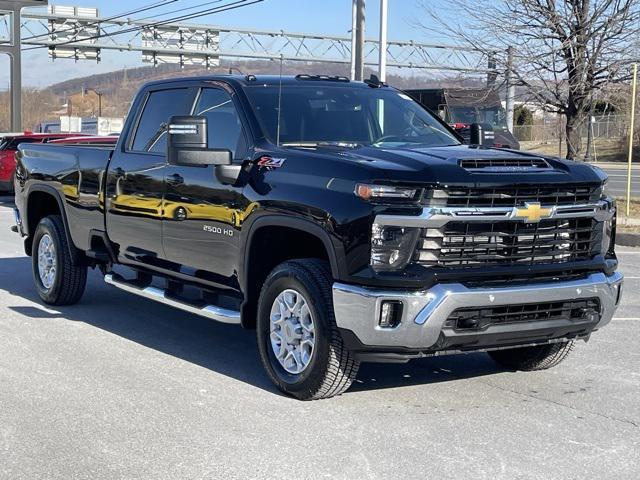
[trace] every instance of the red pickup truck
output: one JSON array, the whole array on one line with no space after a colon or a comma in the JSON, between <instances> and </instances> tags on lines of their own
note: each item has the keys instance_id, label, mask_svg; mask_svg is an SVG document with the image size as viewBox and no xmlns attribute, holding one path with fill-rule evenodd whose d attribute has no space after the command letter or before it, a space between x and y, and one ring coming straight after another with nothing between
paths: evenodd
<instances>
[{"instance_id":1,"label":"red pickup truck","mask_svg":"<svg viewBox=\"0 0 640 480\"><path fill-rule=\"evenodd\" d=\"M72 137L77 137L81 134L75 133L41 134L37 133L25 132L21 134L0 135L0 192L13 192L13 179L15 171L15 155L18 145L22 143L48 143L56 139Z\"/></svg>"}]
</instances>

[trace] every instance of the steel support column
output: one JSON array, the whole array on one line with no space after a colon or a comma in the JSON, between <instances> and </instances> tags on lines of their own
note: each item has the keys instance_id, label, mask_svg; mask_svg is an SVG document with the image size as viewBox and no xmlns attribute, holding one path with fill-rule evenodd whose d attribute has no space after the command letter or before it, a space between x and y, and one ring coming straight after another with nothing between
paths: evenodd
<instances>
[{"instance_id":1,"label":"steel support column","mask_svg":"<svg viewBox=\"0 0 640 480\"><path fill-rule=\"evenodd\" d=\"M8 55L10 59L11 121L11 131L22 131L22 94L21 41L21 14L22 8L30 6L46 6L49 0L9 0L7 1L0 1L0 11L11 12L11 19L10 38L8 44L0 44L0 53L4 53Z\"/></svg>"},{"instance_id":2,"label":"steel support column","mask_svg":"<svg viewBox=\"0 0 640 480\"><path fill-rule=\"evenodd\" d=\"M357 0L356 25L356 38L355 61L355 71L354 80L363 80L364 72L364 67L365 53L364 49L365 45L365 0Z\"/></svg>"},{"instance_id":3,"label":"steel support column","mask_svg":"<svg viewBox=\"0 0 640 480\"><path fill-rule=\"evenodd\" d=\"M380 0L380 28L379 51L379 77L382 82L386 82L387 51L387 37L388 7L387 0Z\"/></svg>"}]
</instances>

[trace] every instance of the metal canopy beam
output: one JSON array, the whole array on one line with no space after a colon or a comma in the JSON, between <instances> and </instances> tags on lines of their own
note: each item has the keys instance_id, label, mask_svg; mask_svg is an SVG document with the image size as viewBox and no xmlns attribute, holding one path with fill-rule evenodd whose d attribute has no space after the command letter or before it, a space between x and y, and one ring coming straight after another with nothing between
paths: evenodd
<instances>
[{"instance_id":1,"label":"metal canopy beam","mask_svg":"<svg viewBox=\"0 0 640 480\"><path fill-rule=\"evenodd\" d=\"M350 37L279 31L240 29L208 25L121 20L56 15L30 12L23 15L23 29L31 34L22 41L26 45L47 47L51 53L61 49L78 53L69 57L78 60L89 59L100 60L100 50L134 51L143 53L145 59L156 64L167 61L184 64L195 63L207 66L216 65L219 58L263 59L350 64L352 44ZM412 42L390 41L387 47L388 67L482 73L498 73L489 67L486 55L472 48ZM363 53L365 65L378 66L379 48L379 39L365 39ZM86 31L90 28L97 29L96 38L84 39L75 31ZM174 41L170 39L190 37L190 42ZM185 58L190 58L190 62L185 62Z\"/></svg>"}]
</instances>

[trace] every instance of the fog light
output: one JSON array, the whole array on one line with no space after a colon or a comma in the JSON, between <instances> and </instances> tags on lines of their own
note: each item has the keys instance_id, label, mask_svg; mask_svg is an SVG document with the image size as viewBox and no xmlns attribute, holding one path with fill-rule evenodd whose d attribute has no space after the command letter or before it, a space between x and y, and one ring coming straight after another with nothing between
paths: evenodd
<instances>
[{"instance_id":1,"label":"fog light","mask_svg":"<svg viewBox=\"0 0 640 480\"><path fill-rule=\"evenodd\" d=\"M403 305L401 301L383 301L381 305L380 315L379 322L379 327L384 328L395 328L400 324L402 315Z\"/></svg>"}]
</instances>

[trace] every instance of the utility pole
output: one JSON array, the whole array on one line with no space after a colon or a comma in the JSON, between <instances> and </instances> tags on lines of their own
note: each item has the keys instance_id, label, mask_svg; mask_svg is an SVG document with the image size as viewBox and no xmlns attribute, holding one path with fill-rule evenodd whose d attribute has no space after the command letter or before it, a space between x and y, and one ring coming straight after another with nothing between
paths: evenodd
<instances>
[{"instance_id":1,"label":"utility pole","mask_svg":"<svg viewBox=\"0 0 640 480\"><path fill-rule=\"evenodd\" d=\"M88 94L89 90L93 92L97 95L98 99L98 117L102 117L102 98L104 94L103 92L100 92L93 88L83 88L83 96Z\"/></svg>"},{"instance_id":2,"label":"utility pole","mask_svg":"<svg viewBox=\"0 0 640 480\"><path fill-rule=\"evenodd\" d=\"M497 79L496 62L496 58L493 52L489 54L488 59L487 88L492 90L495 86Z\"/></svg>"},{"instance_id":3,"label":"utility pole","mask_svg":"<svg viewBox=\"0 0 640 480\"><path fill-rule=\"evenodd\" d=\"M22 72L21 67L21 14L22 8L30 6L46 6L49 0L6 0L0 2L0 9L9 13L11 20L10 37L9 42L0 46L0 53L5 53L10 57L11 101L11 131L22 131L22 80L21 76Z\"/></svg>"},{"instance_id":4,"label":"utility pole","mask_svg":"<svg viewBox=\"0 0 640 480\"><path fill-rule=\"evenodd\" d=\"M379 52L379 78L382 82L386 82L387 53L387 49L388 9L388 0L380 0L380 29Z\"/></svg>"},{"instance_id":5,"label":"utility pole","mask_svg":"<svg viewBox=\"0 0 640 480\"><path fill-rule=\"evenodd\" d=\"M626 213L627 219L630 215L631 183L632 171L633 149L634 130L635 126L636 100L638 76L638 64L634 63L632 72L632 89L631 112L629 136L629 149L628 154L627 177L626 204Z\"/></svg>"},{"instance_id":6,"label":"utility pole","mask_svg":"<svg viewBox=\"0 0 640 480\"><path fill-rule=\"evenodd\" d=\"M506 95L506 117L507 127L511 133L513 132L514 122L515 91L514 72L513 47L508 47L507 52L507 65L505 74L506 86L507 90Z\"/></svg>"},{"instance_id":7,"label":"utility pole","mask_svg":"<svg viewBox=\"0 0 640 480\"><path fill-rule=\"evenodd\" d=\"M355 49L354 62L355 64L354 79L359 81L363 80L364 72L364 55L365 33L365 0L356 0L356 22Z\"/></svg>"}]
</instances>

